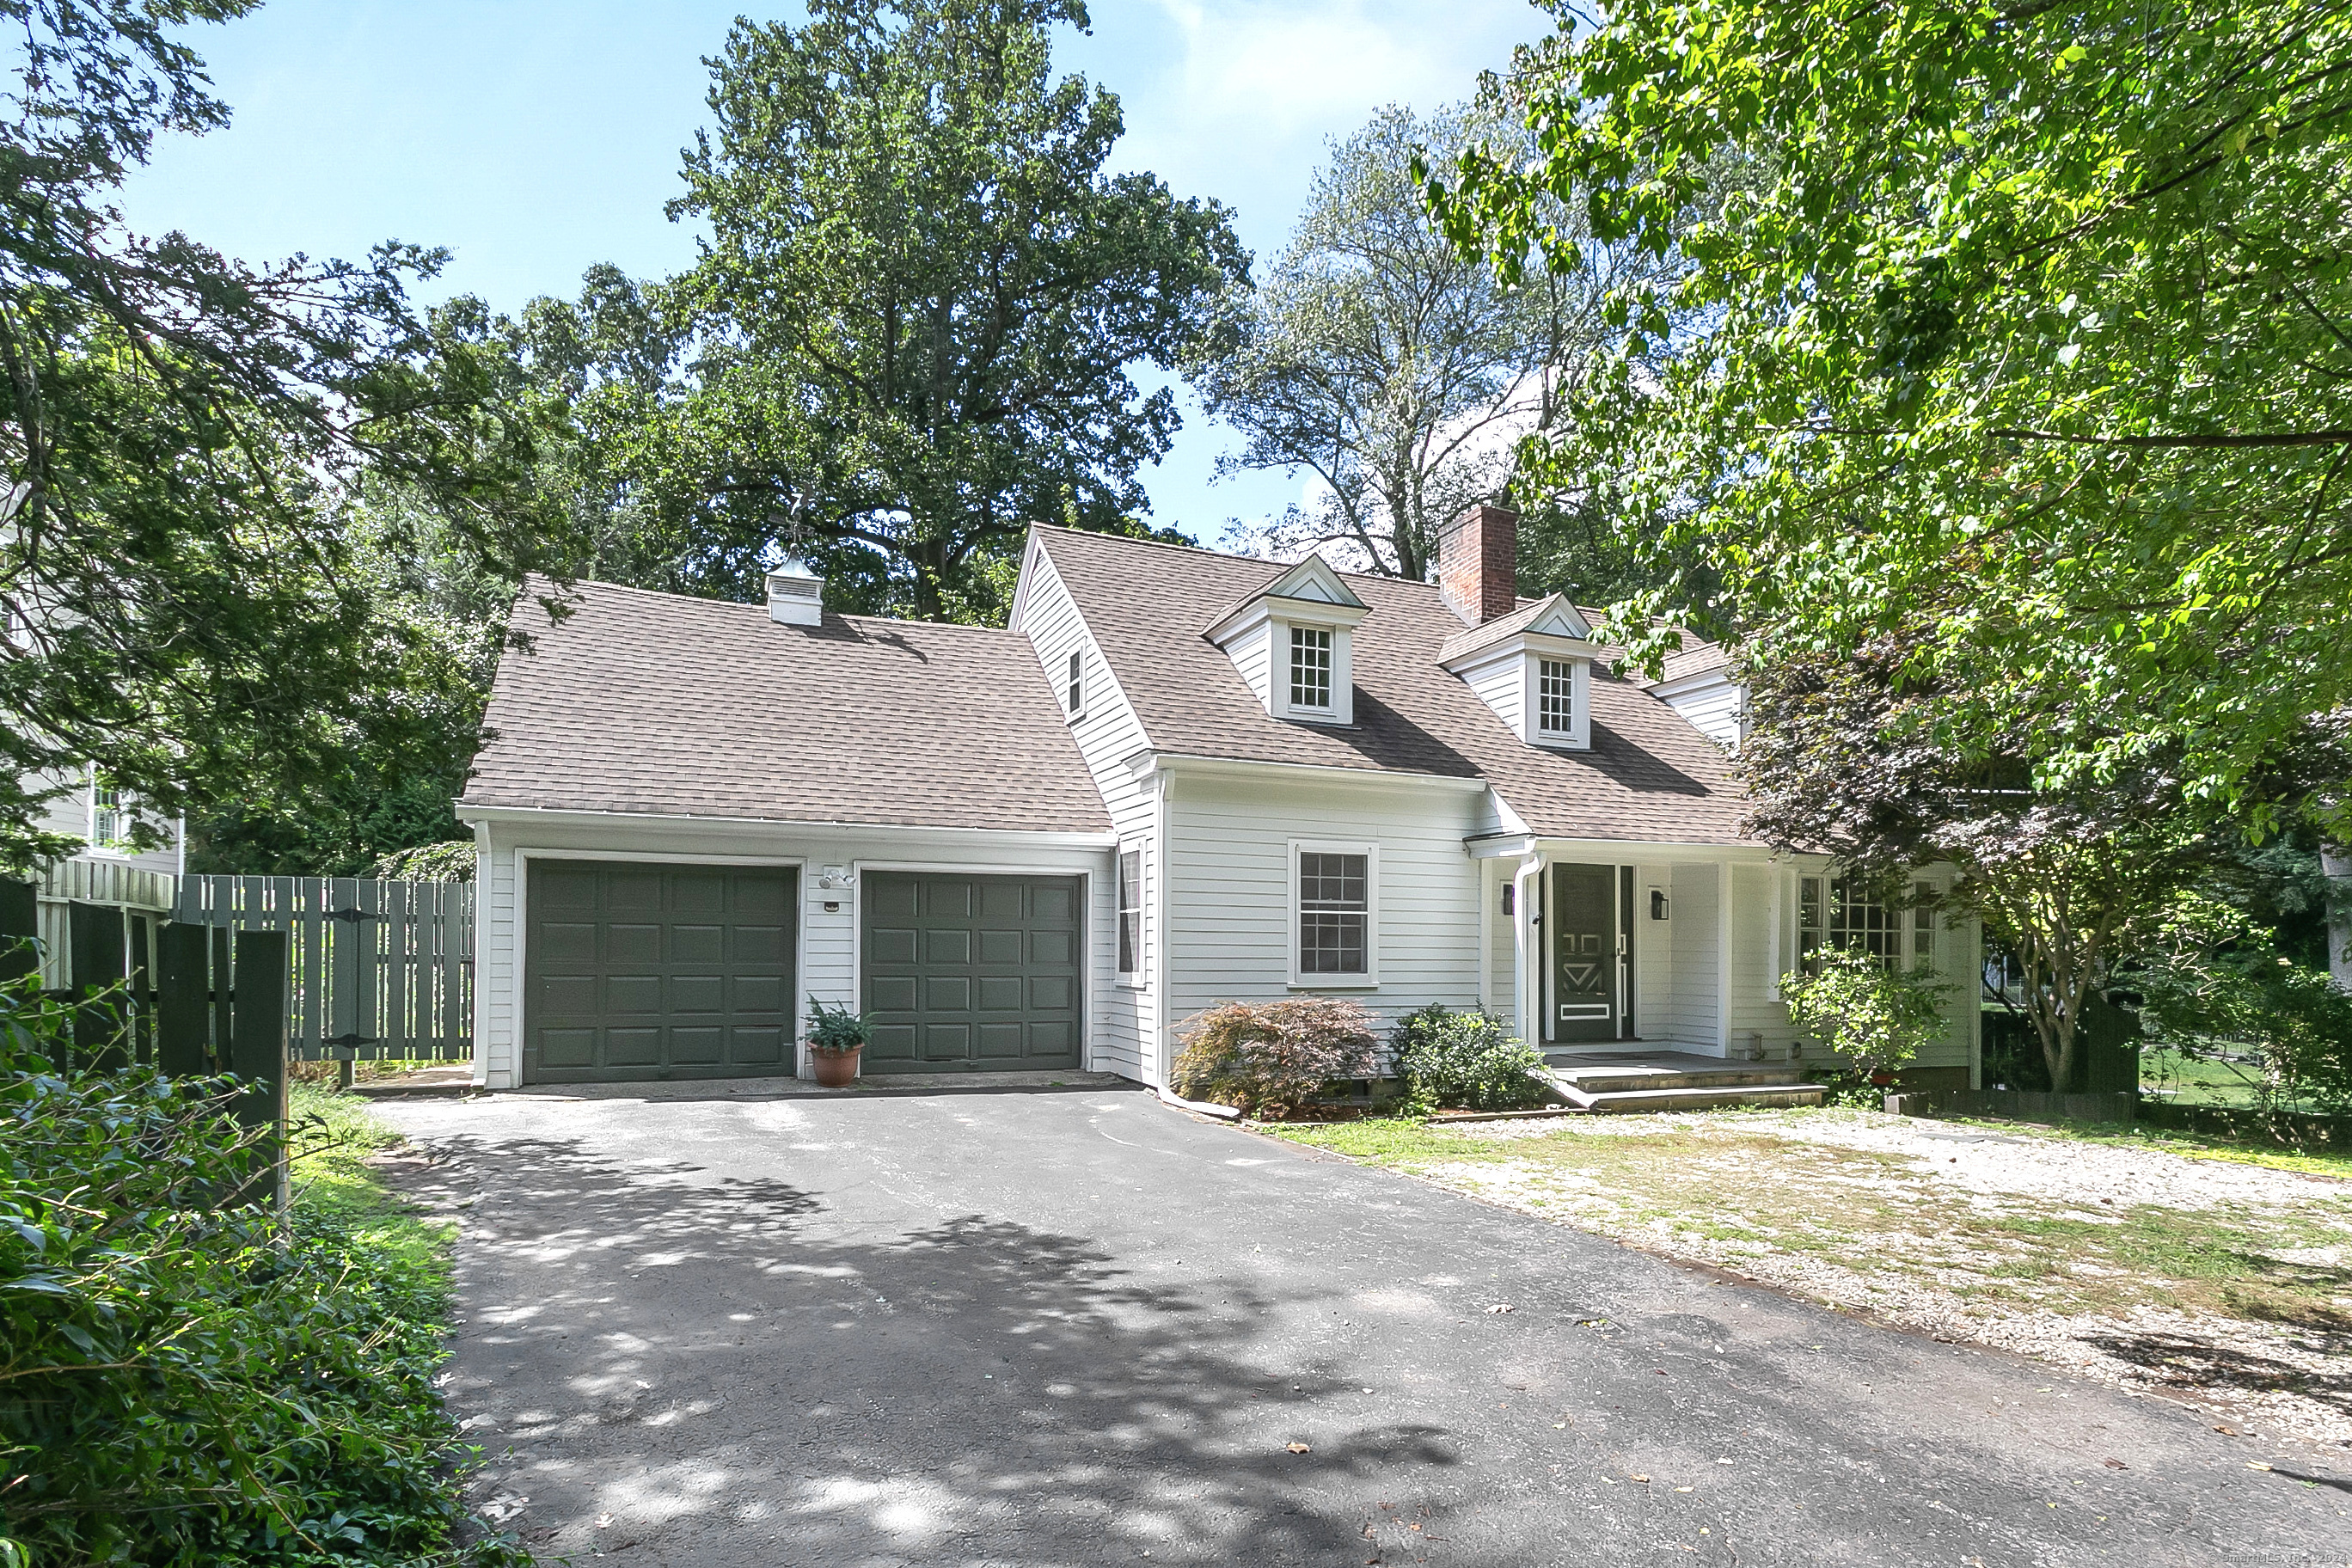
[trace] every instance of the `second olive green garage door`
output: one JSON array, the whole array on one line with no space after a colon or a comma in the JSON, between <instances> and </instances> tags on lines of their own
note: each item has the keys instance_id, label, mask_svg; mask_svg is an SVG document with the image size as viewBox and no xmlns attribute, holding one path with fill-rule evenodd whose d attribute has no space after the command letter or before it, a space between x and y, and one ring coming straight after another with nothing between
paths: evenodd
<instances>
[{"instance_id":1,"label":"second olive green garage door","mask_svg":"<svg viewBox=\"0 0 2352 1568\"><path fill-rule=\"evenodd\" d=\"M866 871L861 877L863 1005L874 1026L863 1065L868 1073L1075 1068L1081 1063L1082 879Z\"/></svg>"}]
</instances>

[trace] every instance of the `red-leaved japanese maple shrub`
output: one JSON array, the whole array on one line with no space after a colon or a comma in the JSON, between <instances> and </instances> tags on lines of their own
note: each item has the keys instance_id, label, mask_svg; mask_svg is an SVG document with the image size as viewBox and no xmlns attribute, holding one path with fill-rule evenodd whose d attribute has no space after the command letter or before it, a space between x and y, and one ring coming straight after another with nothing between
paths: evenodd
<instances>
[{"instance_id":1,"label":"red-leaved japanese maple shrub","mask_svg":"<svg viewBox=\"0 0 2352 1568\"><path fill-rule=\"evenodd\" d=\"M1183 1048L1171 1071L1171 1086L1183 1097L1234 1106L1253 1116L1284 1116L1336 1080L1372 1077L1378 1063L1372 1016L1359 1004L1336 998L1304 996L1267 1004L1223 1003L1199 1013L1182 1026Z\"/></svg>"}]
</instances>

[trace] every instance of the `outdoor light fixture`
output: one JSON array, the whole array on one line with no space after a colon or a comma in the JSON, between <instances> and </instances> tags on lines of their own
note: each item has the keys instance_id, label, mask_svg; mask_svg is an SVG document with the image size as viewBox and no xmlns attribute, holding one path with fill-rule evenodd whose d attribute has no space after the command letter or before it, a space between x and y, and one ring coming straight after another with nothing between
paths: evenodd
<instances>
[{"instance_id":1,"label":"outdoor light fixture","mask_svg":"<svg viewBox=\"0 0 2352 1568\"><path fill-rule=\"evenodd\" d=\"M1665 921L1669 919L1669 901L1665 891L1653 888L1650 891L1650 917L1654 921Z\"/></svg>"}]
</instances>

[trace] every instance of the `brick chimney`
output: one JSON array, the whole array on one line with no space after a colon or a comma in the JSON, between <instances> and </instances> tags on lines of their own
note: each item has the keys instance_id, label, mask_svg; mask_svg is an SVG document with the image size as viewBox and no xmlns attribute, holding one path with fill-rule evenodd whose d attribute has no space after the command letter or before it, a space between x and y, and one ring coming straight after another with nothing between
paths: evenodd
<instances>
[{"instance_id":1,"label":"brick chimney","mask_svg":"<svg viewBox=\"0 0 2352 1568\"><path fill-rule=\"evenodd\" d=\"M1470 626L1476 626L1512 613L1517 606L1516 578L1516 538L1519 514L1496 505L1480 504L1469 508L1440 541L1436 576L1446 604Z\"/></svg>"}]
</instances>

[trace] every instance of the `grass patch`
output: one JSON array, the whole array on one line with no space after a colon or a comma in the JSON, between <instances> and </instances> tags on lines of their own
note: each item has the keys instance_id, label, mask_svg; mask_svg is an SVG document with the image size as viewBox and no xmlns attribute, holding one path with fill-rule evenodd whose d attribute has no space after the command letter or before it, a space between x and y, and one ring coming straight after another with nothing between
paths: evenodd
<instances>
[{"instance_id":1,"label":"grass patch","mask_svg":"<svg viewBox=\"0 0 2352 1568\"><path fill-rule=\"evenodd\" d=\"M434 1308L436 1319L446 1315L450 1282L449 1259L455 1226L425 1218L367 1163L368 1157L400 1142L398 1133L376 1118L367 1101L299 1081L289 1087L291 1137L290 1185L296 1222L338 1230L366 1249Z\"/></svg>"},{"instance_id":2,"label":"grass patch","mask_svg":"<svg viewBox=\"0 0 2352 1568\"><path fill-rule=\"evenodd\" d=\"M2032 1303L2054 1311L2116 1311L2146 1303L2340 1331L2352 1331L2352 1269L2335 1258L2352 1239L2352 1197L2298 1208L2187 1209L2154 1204L2124 1206L1989 1193L1940 1179L1936 1167L1911 1154L1853 1149L1780 1134L1757 1120L1726 1115L1636 1131L1570 1127L1507 1139L1479 1138L1397 1119L1277 1131L1277 1136L1408 1172L1626 1238L1774 1252L1872 1280L1929 1281L1965 1299Z\"/></svg>"}]
</instances>

